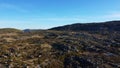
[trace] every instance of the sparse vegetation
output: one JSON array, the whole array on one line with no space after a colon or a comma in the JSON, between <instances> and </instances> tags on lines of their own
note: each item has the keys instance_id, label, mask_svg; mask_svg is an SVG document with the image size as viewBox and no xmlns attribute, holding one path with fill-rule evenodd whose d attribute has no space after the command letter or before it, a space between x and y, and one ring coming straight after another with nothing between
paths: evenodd
<instances>
[{"instance_id":1,"label":"sparse vegetation","mask_svg":"<svg viewBox=\"0 0 120 68\"><path fill-rule=\"evenodd\" d=\"M119 68L120 66L120 41L120 31L110 31L106 30L98 31L78 31L80 32L72 31L65 31L47 30L36 30L38 31L33 30L28 32L20 31L22 30L12 29L1 29L0 32L0 68ZM119 25L117 26L120 27Z\"/></svg>"}]
</instances>

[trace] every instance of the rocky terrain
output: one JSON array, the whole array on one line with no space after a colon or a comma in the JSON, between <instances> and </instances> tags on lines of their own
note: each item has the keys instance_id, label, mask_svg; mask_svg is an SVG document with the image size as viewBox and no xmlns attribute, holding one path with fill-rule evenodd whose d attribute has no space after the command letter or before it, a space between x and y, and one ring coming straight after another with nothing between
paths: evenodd
<instances>
[{"instance_id":1,"label":"rocky terrain","mask_svg":"<svg viewBox=\"0 0 120 68\"><path fill-rule=\"evenodd\" d=\"M0 29L0 68L120 68L120 22L118 21L111 21L110 23L108 22L96 24L83 24L85 25L79 24L69 25L62 27L58 27L47 30L28 30L30 29L22 30L14 29L10 28L4 29Z\"/></svg>"}]
</instances>

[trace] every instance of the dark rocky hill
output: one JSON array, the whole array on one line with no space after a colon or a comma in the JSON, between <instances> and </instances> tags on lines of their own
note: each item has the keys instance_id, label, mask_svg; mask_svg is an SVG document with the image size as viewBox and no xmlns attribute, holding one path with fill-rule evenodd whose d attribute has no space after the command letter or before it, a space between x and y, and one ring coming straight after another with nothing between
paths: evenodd
<instances>
[{"instance_id":1,"label":"dark rocky hill","mask_svg":"<svg viewBox=\"0 0 120 68\"><path fill-rule=\"evenodd\" d=\"M52 30L67 31L120 31L120 21L106 21L108 22L104 22L92 23L88 23L82 24L84 23L79 23L68 25L57 27L49 29Z\"/></svg>"}]
</instances>

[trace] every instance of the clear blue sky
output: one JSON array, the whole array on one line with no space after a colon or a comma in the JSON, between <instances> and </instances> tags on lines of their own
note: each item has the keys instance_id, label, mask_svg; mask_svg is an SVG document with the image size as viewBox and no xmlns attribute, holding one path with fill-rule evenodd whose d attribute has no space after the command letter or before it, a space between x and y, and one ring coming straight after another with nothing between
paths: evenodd
<instances>
[{"instance_id":1,"label":"clear blue sky","mask_svg":"<svg viewBox=\"0 0 120 68\"><path fill-rule=\"evenodd\" d=\"M55 26L59 26L67 24L78 23L78 22L81 23L98 22L103 21L120 20L120 0L0 0L0 28L15 28L24 29L28 28L35 29L45 29L50 28Z\"/></svg>"}]
</instances>

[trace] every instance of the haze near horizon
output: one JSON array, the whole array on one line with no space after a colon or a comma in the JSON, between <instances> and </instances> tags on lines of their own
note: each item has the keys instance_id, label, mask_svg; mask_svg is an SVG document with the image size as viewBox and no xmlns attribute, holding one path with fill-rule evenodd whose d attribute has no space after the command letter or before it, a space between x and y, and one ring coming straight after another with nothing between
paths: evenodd
<instances>
[{"instance_id":1,"label":"haze near horizon","mask_svg":"<svg viewBox=\"0 0 120 68\"><path fill-rule=\"evenodd\" d=\"M0 0L0 28L10 28L27 29L25 28L34 29L47 29L53 27L69 24L78 23L85 23L96 22L107 21L116 20L120 20L120 0L85 0Z\"/></svg>"}]
</instances>

